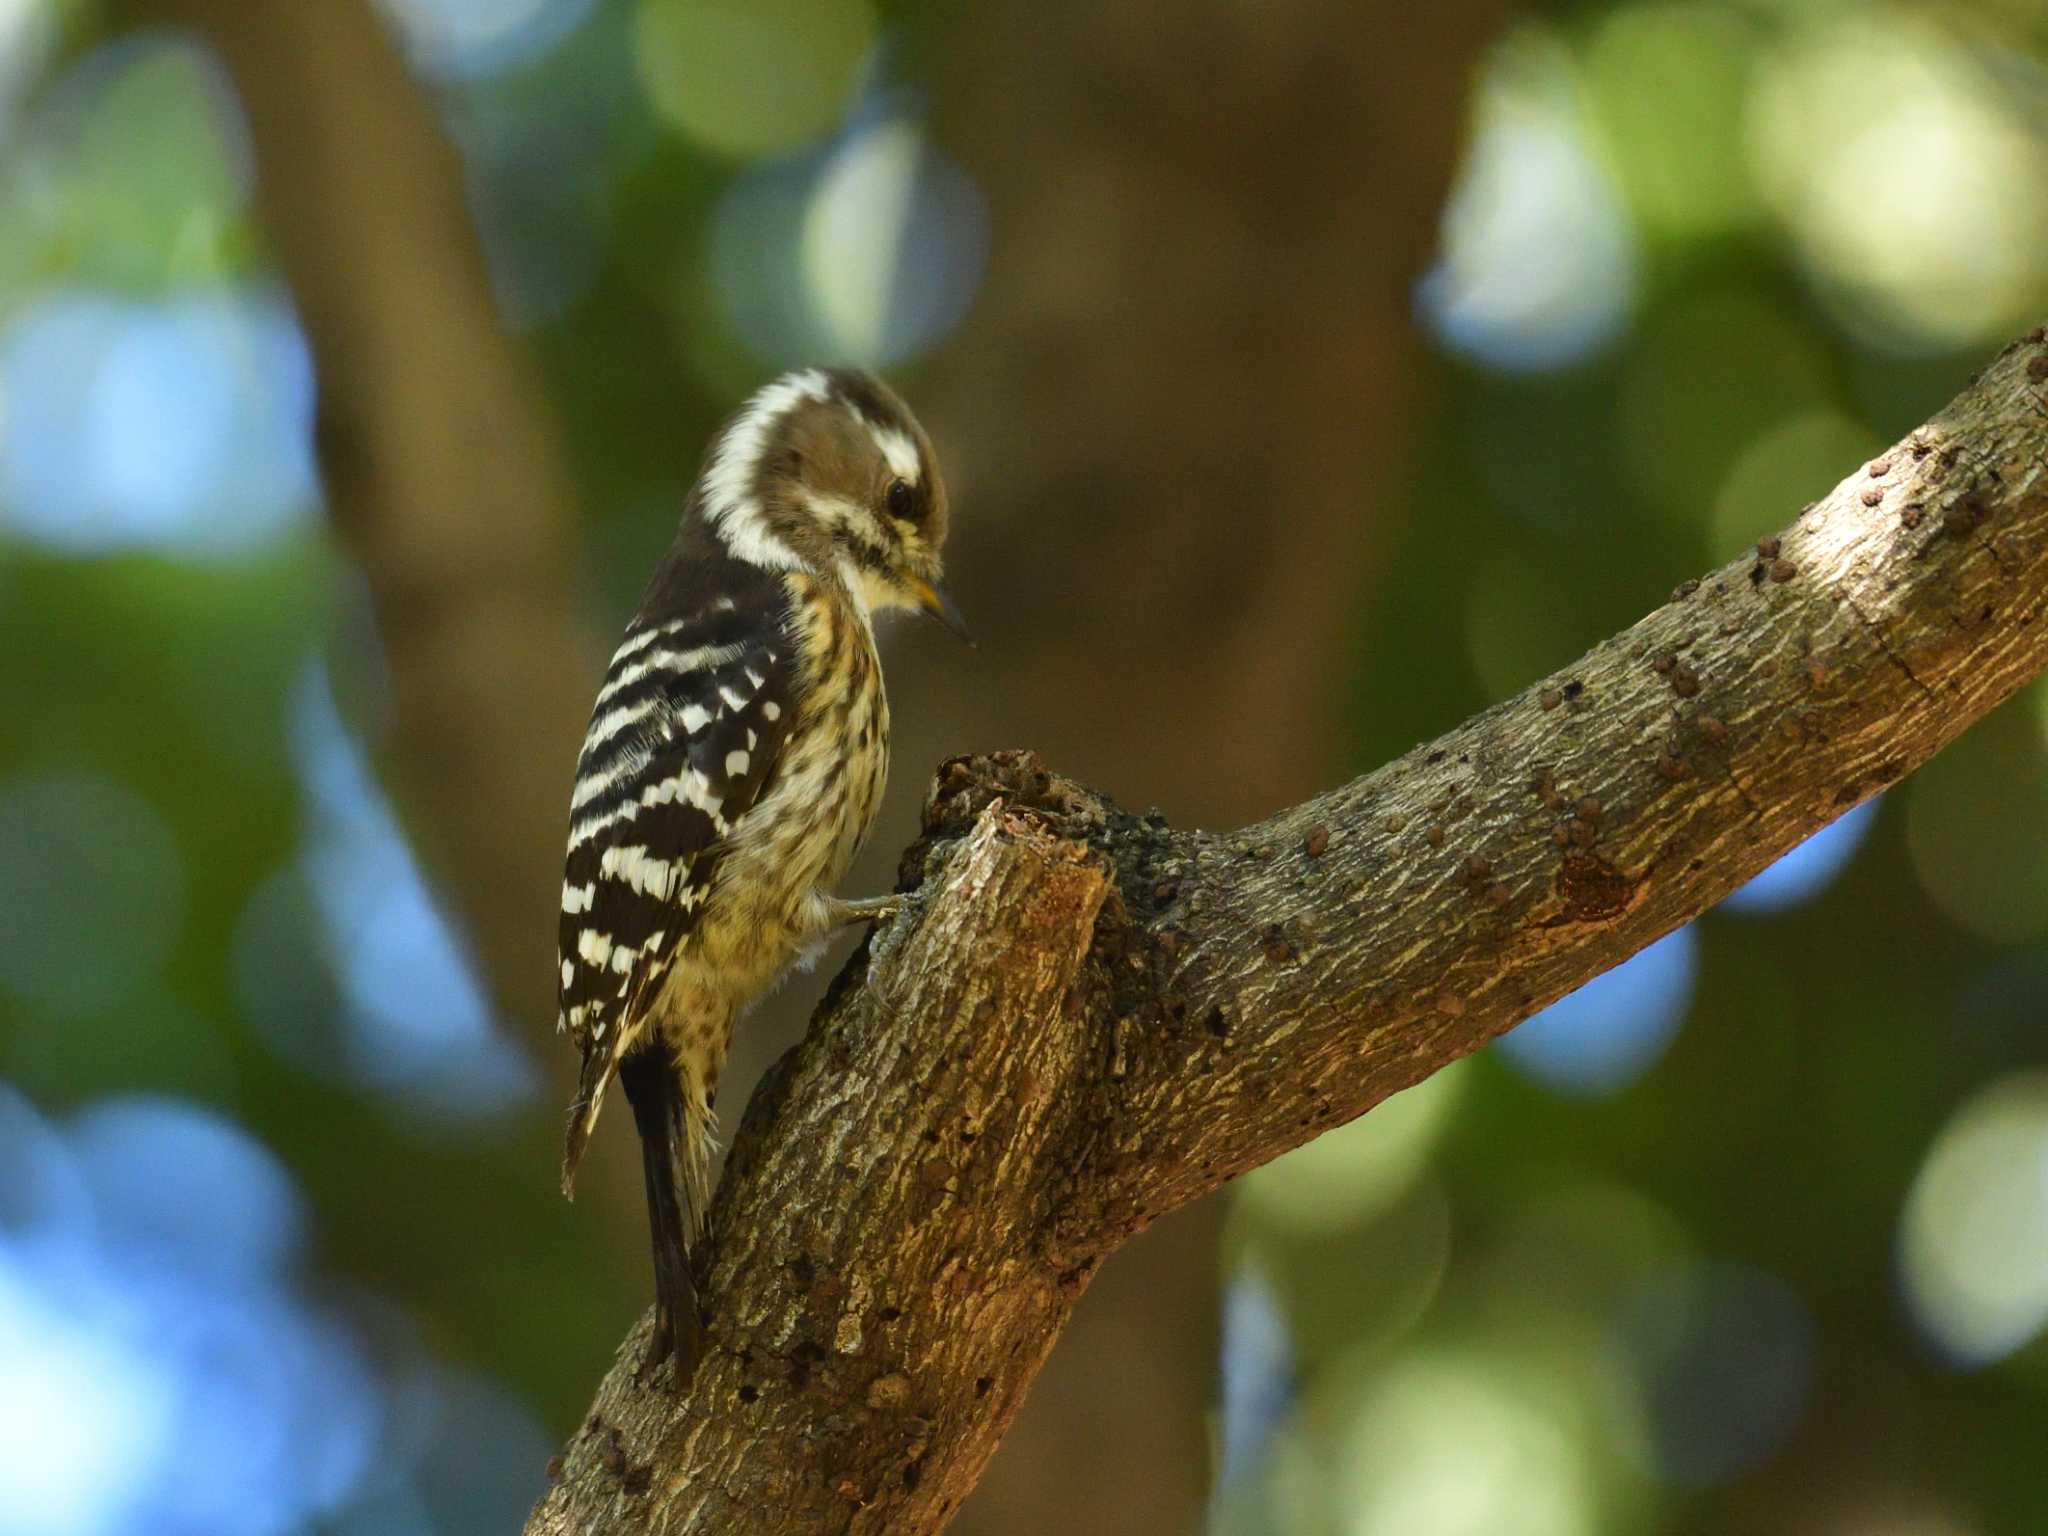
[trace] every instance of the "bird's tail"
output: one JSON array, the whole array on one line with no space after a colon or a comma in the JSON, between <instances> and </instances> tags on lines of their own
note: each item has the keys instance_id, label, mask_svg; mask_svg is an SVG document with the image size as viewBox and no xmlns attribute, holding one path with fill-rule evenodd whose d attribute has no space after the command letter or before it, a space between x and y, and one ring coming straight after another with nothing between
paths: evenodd
<instances>
[{"instance_id":1,"label":"bird's tail","mask_svg":"<svg viewBox=\"0 0 2048 1536\"><path fill-rule=\"evenodd\" d=\"M619 1053L595 1044L584 1055L578 1093L568 1112L561 1185L564 1196L573 1200L576 1175L601 1109L605 1092L619 1068Z\"/></svg>"},{"instance_id":2,"label":"bird's tail","mask_svg":"<svg viewBox=\"0 0 2048 1536\"><path fill-rule=\"evenodd\" d=\"M677 1389L688 1383L703 1352L703 1331L689 1255L707 1203L708 1165L696 1167L689 1150L694 1141L688 1108L691 1086L679 1074L675 1059L665 1045L650 1042L624 1055L618 1074L633 1110L642 1145L656 1287L656 1328L643 1369L647 1373L672 1358Z\"/></svg>"},{"instance_id":3,"label":"bird's tail","mask_svg":"<svg viewBox=\"0 0 2048 1536\"><path fill-rule=\"evenodd\" d=\"M718 1121L710 1103L715 1085L702 1080L698 1066L687 1059L676 1065L661 1048L652 1046L618 1055L594 1050L585 1057L578 1095L569 1108L561 1184L564 1196L573 1199L576 1176L600 1111L604 1095L614 1076L626 1077L620 1066L643 1054L661 1056L676 1090L675 1129L670 1137L674 1188L679 1192L685 1237L694 1242L708 1213L711 1191L711 1169L718 1145Z\"/></svg>"}]
</instances>

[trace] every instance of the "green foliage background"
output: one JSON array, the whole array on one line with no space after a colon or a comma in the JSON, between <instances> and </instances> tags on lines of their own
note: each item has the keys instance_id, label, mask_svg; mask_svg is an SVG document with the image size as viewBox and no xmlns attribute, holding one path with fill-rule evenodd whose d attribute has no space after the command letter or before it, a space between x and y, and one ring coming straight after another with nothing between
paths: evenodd
<instances>
[{"instance_id":1,"label":"green foliage background","mask_svg":"<svg viewBox=\"0 0 2048 1536\"><path fill-rule=\"evenodd\" d=\"M341 1328L368 1385L349 1478L227 1457L277 1501L249 1530L487 1531L516 1519L646 1293L633 1211L566 1211L552 1179L557 1118L531 1041L398 1008L459 1081L364 1072L349 1052L382 1049L344 975L351 941L319 903L322 838L386 846L322 800L308 742L355 741L382 766L388 708L369 608L303 474L312 439L246 318L283 311L226 82L200 49L84 3L0 3L0 1159L25 1189L109 1103L149 1103L243 1132L294 1188L293 1256L265 1286ZM1780 910L1711 914L1696 926L1690 980L1616 985L1586 1026L1596 1041L1673 1033L1620 1083L1562 1089L1494 1051L1251 1180L1230 1213L1217 1280L1231 1294L1218 1425L1217 1530L1315 1535L1688 1531L1987 1536L2048 1525L2040 1436L2048 1404L2048 704L2035 689L1883 801L1836 874ZM1474 83L1466 166L1416 318L1427 339L1399 457L1361 500L1377 548L1333 657L1331 779L1370 767L1572 657L1771 527L1941 404L1991 349L2048 315L2048 19L2028 0L1953 5L1638 0L1546 8L1511 23ZM628 608L717 419L772 369L810 351L878 349L914 399L978 344L972 282L1006 263L1008 191L954 159L988 221L953 210L937 227L967 307L925 336L903 332L901 287L822 297L818 270L734 213L736 188L789 165L790 199L819 195L802 170L876 121L908 123L949 156L946 72L977 21L925 4L464 6L443 0L407 34L465 157L505 313L540 364L588 518L577 582L596 635ZM207 1530L162 1464L167 1423L206 1423L205 1384L256 1378L201 1351L165 1376L174 1409L119 1462L93 1461L49 1425L119 1408L160 1347L31 1262L43 1209L25 1195L0 1216L0 1421L43 1424L0 1458L0 1532ZM191 382L132 328L222 304L237 318L219 462L163 413ZM970 509L957 558L985 631L1029 632L994 565L977 565ZM110 1275L178 1271L180 1248L122 1258L106 1215L91 1246ZM111 1353L46 1357L32 1294ZM282 489L250 489L246 442L272 407ZM803 301L763 313L730 273ZM893 793L905 823L923 765L904 762ZM304 1373L275 1389L292 1403L330 1390ZM89 310L73 330L31 346L37 324ZM196 1173L161 1196L207 1202Z\"/></svg>"}]
</instances>

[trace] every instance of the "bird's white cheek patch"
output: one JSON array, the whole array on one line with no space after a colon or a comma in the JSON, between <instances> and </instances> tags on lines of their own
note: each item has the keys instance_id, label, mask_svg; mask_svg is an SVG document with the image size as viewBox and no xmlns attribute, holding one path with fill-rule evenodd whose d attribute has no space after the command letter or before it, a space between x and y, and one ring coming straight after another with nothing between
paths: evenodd
<instances>
[{"instance_id":1,"label":"bird's white cheek patch","mask_svg":"<svg viewBox=\"0 0 2048 1536\"><path fill-rule=\"evenodd\" d=\"M804 402L823 400L830 394L827 378L815 369L790 374L759 392L721 438L704 477L705 505L708 518L732 555L766 569L793 570L802 564L794 553L770 528L752 494L771 428L782 416Z\"/></svg>"},{"instance_id":2,"label":"bird's white cheek patch","mask_svg":"<svg viewBox=\"0 0 2048 1536\"><path fill-rule=\"evenodd\" d=\"M877 447L882 453L896 477L913 486L918 483L920 468L919 458L915 445L905 433L894 428L869 424L869 432Z\"/></svg>"}]
</instances>

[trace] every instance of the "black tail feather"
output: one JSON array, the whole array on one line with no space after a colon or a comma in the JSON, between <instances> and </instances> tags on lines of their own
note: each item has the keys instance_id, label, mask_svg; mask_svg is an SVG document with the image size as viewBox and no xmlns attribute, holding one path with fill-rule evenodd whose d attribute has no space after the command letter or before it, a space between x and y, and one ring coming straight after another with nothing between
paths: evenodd
<instances>
[{"instance_id":1,"label":"black tail feather","mask_svg":"<svg viewBox=\"0 0 2048 1536\"><path fill-rule=\"evenodd\" d=\"M703 1351L703 1334L678 1195L676 1172L680 1136L684 1134L680 1084L668 1048L652 1043L629 1052L620 1063L619 1078L633 1110L641 1142L651 1230L656 1296L656 1329L641 1374L650 1376L666 1360L673 1360L675 1387L680 1391L688 1384Z\"/></svg>"}]
</instances>

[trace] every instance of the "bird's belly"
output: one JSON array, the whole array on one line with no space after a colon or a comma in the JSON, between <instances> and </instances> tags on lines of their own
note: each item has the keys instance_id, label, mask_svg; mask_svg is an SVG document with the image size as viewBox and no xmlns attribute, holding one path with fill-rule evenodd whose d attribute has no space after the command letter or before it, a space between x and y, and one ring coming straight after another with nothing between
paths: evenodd
<instances>
[{"instance_id":1,"label":"bird's belly","mask_svg":"<svg viewBox=\"0 0 2048 1536\"><path fill-rule=\"evenodd\" d=\"M887 767L885 706L867 700L869 731L847 730L845 716L796 735L785 749L784 766L771 793L742 816L727 835L716 875L681 961L715 976L738 1007L769 986L804 946L819 939L811 911L814 893L834 889L859 849L879 805Z\"/></svg>"}]
</instances>

